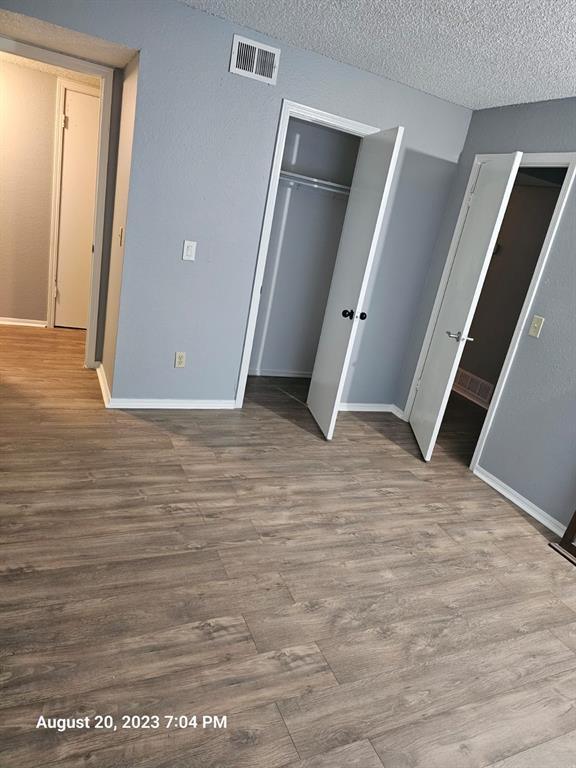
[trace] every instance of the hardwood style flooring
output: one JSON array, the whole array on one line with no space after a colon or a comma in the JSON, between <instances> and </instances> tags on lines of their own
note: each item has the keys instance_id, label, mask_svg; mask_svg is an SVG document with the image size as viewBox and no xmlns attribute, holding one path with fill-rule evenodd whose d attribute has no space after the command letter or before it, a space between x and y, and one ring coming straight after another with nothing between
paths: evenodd
<instances>
[{"instance_id":1,"label":"hardwood style flooring","mask_svg":"<svg viewBox=\"0 0 576 768\"><path fill-rule=\"evenodd\" d=\"M243 411L105 411L95 373L82 368L83 333L0 326L1 402L0 406L1 634L0 765L4 768L568 768L576 767L576 569L549 548L545 531L470 473L462 459L472 448L461 409L449 414L433 462L422 463L408 425L388 414L341 414L333 443L324 442L290 382L251 381ZM121 715L227 715L229 728L121 729ZM114 716L118 730L74 729L63 732L35 728L39 715L57 717Z\"/></svg>"}]
</instances>

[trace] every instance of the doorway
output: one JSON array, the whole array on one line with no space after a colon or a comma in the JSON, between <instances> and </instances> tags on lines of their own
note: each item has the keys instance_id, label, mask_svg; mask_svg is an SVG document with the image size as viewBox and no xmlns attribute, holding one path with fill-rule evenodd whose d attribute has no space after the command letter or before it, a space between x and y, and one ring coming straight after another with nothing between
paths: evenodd
<instances>
[{"instance_id":1,"label":"doorway","mask_svg":"<svg viewBox=\"0 0 576 768\"><path fill-rule=\"evenodd\" d=\"M21 186L30 178L32 187L43 208L32 206L28 226L20 211L10 209L3 244L3 258L10 261L9 280L5 281L4 305L15 308L15 312L0 311L2 323L85 329L85 367L96 368L101 275L104 240L107 170L112 98L113 70L109 67L0 37L0 57L5 66L21 69L51 82L47 87L38 86L41 96L27 102L18 88L23 81L14 79L14 89L2 88L2 98L11 99L12 108L1 111L12 123L6 127L11 142L3 142L7 152L22 146L21 155L26 159L13 179ZM25 236L31 233L42 241L39 247L24 247L24 259L18 256ZM25 107L28 102L30 114L21 115L20 125L30 127L30 131L15 131L17 107ZM46 129L31 114L41 103L46 107ZM40 148L46 151L47 161L35 166L31 156ZM30 201L24 191L18 195L8 195L13 204L24 205ZM3 163L3 172L9 172L9 164ZM33 278L35 282L32 292L29 283Z\"/></svg>"},{"instance_id":2,"label":"doorway","mask_svg":"<svg viewBox=\"0 0 576 768\"><path fill-rule=\"evenodd\" d=\"M367 319L368 311L363 305L395 173L403 134L403 127L382 130L300 105L285 101L282 108L257 264L235 405L242 407L248 374L310 379L305 402L326 439L332 438L358 323Z\"/></svg>"},{"instance_id":3,"label":"doorway","mask_svg":"<svg viewBox=\"0 0 576 768\"><path fill-rule=\"evenodd\" d=\"M410 422L425 460L430 460L437 440L444 449L458 453L461 460L475 468L491 424L522 332L539 336L543 320L529 313L576 171L573 155L514 155L477 156L472 172L410 395L407 410L410 414Z\"/></svg>"}]
</instances>

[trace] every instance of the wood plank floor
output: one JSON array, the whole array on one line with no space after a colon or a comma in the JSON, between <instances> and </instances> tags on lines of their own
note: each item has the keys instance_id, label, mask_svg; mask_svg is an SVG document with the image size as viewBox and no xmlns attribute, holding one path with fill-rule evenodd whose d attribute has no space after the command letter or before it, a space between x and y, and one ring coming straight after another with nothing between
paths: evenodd
<instances>
[{"instance_id":1,"label":"wood plank floor","mask_svg":"<svg viewBox=\"0 0 576 768\"><path fill-rule=\"evenodd\" d=\"M576 569L548 548L544 530L468 472L465 462L473 446L472 414L453 402L432 463L422 463L408 425L387 414L341 414L333 443L325 443L299 399L302 384L251 381L243 411L106 411L94 372L82 369L83 333L0 326L1 405L0 409L1 631L0 765L5 768L527 768L576 767ZM227 715L229 728L122 729L121 715ZM35 728L39 715L54 717L114 716L118 730L77 728L61 732Z\"/></svg>"}]
</instances>

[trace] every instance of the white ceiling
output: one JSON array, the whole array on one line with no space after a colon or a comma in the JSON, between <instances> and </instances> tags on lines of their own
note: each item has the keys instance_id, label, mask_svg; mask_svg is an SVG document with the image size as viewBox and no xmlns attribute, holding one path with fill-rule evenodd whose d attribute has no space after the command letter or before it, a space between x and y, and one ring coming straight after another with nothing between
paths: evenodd
<instances>
[{"instance_id":1,"label":"white ceiling","mask_svg":"<svg viewBox=\"0 0 576 768\"><path fill-rule=\"evenodd\" d=\"M475 109L572 96L576 95L576 0L181 0L187 4L289 43L392 79L455 103Z\"/></svg>"}]
</instances>

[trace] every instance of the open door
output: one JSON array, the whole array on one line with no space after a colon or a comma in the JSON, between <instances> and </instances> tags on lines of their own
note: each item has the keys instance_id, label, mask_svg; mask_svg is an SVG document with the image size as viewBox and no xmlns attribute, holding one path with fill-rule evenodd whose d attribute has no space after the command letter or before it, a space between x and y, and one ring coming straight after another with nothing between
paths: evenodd
<instances>
[{"instance_id":1,"label":"open door","mask_svg":"<svg viewBox=\"0 0 576 768\"><path fill-rule=\"evenodd\" d=\"M358 323L367 317L362 306L381 231L399 154L404 128L398 127L366 136L361 143L356 164L316 357L307 400L308 407L327 439L332 438Z\"/></svg>"},{"instance_id":2,"label":"open door","mask_svg":"<svg viewBox=\"0 0 576 768\"><path fill-rule=\"evenodd\" d=\"M522 152L502 155L484 161L480 164L472 191L463 204L460 221L464 215L463 225L455 232L450 251L454 256L439 312L417 388L416 396L410 415L410 423L425 461L430 460L465 344L469 340L467 335L471 324L521 160Z\"/></svg>"}]
</instances>

